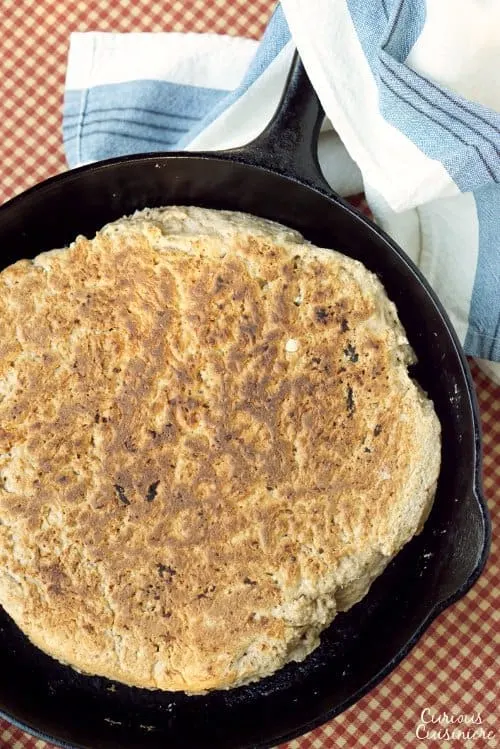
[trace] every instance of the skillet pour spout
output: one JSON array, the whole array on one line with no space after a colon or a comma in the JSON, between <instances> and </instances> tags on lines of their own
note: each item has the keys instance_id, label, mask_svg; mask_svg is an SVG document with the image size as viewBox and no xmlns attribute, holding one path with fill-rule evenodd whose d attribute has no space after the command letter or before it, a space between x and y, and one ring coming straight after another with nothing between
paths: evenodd
<instances>
[{"instance_id":1,"label":"skillet pour spout","mask_svg":"<svg viewBox=\"0 0 500 749\"><path fill-rule=\"evenodd\" d=\"M399 247L383 231L329 189L318 166L316 151L323 111L296 55L283 96L274 118L260 137L245 147L216 153L153 153L114 159L75 169L38 185L0 207L0 244L3 266L70 243L78 234L93 235L102 225L145 207L190 204L251 213L293 227L316 245L332 248L358 260L379 276L395 306L419 361L411 373L433 401L442 426L442 464L434 506L421 534L407 545L372 586L368 595L350 611L337 617L323 635L320 647L301 664L292 664L253 685L198 696L142 690L77 673L34 648L5 613L0 609L0 713L19 726L61 746L94 749L248 749L252 747L270 747L298 736L345 710L385 677L412 648L438 613L467 592L483 570L489 549L490 523L481 485L481 439L478 407L467 363L451 323L427 281Z\"/></svg>"}]
</instances>

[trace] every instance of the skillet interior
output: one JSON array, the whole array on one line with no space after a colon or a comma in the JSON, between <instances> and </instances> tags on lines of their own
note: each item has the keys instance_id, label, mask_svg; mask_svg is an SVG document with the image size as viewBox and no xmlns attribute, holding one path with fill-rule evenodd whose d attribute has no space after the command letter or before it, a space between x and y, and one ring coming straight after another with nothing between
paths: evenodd
<instances>
[{"instance_id":1,"label":"skillet interior","mask_svg":"<svg viewBox=\"0 0 500 749\"><path fill-rule=\"evenodd\" d=\"M395 666L438 612L472 585L485 563L489 534L488 518L480 492L479 428L472 386L465 362L441 309L420 276L388 238L339 199L329 197L294 180L257 167L231 161L228 156L172 155L120 159L70 172L38 186L0 208L0 246L2 266L69 243L79 232L91 236L100 226L138 208L176 203L245 211L282 222L302 232L312 242L341 251L357 259L379 275L398 311L420 362L413 373L434 401L443 429L443 463L435 505L422 534L412 541L374 584L368 596L350 612L339 616L324 634L321 647L302 664L292 664L257 685L196 697L138 690L97 678L82 676L48 658L29 643L0 609L0 708L8 718L54 740L92 749L236 747L271 746L304 732L345 709Z\"/></svg>"}]
</instances>

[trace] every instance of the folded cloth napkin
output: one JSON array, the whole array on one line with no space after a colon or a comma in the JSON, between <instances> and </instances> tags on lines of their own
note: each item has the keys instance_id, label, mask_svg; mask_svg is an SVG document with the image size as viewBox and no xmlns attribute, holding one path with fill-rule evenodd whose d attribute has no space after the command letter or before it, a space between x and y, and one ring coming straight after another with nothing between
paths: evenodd
<instances>
[{"instance_id":1,"label":"folded cloth napkin","mask_svg":"<svg viewBox=\"0 0 500 749\"><path fill-rule=\"evenodd\" d=\"M78 33L71 36L64 107L63 132L68 163L73 166L113 156L147 151L221 149L244 144L261 132L277 105L296 46L328 117L320 137L319 158L325 176L335 190L345 196L364 190L374 217L417 263L443 302L467 353L488 361L490 376L500 379L500 345L500 86L497 79L500 59L500 3L482 0L461 0L459 14L453 0L281 0L261 42L209 34L136 34Z\"/></svg>"}]
</instances>

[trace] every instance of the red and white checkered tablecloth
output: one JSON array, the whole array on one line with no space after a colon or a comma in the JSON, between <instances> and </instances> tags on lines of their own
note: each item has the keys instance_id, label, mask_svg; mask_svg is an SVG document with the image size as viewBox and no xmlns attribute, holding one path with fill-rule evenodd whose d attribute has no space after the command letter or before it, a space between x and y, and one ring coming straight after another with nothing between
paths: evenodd
<instances>
[{"instance_id":1,"label":"red and white checkered tablecloth","mask_svg":"<svg viewBox=\"0 0 500 749\"><path fill-rule=\"evenodd\" d=\"M500 459L500 391L473 364L472 369L480 404L484 434L484 486L493 521L493 544L486 570L476 585L463 599L441 614L407 658L375 689L342 715L310 733L285 745L280 749L331 749L335 747L355 747L429 749L495 747L500 745L499 707L500 703L500 635L499 619L500 559L495 531L499 517ZM65 168L61 132L61 115L66 56L70 32L75 30L150 31L208 31L260 38L274 4L273 0L74 0L1 0L0 8L0 203L32 185ZM423 708L429 708L433 713L480 714L485 728L495 734L491 740L452 741L419 740L415 734ZM31 737L0 719L0 749L51 749L51 745Z\"/></svg>"}]
</instances>

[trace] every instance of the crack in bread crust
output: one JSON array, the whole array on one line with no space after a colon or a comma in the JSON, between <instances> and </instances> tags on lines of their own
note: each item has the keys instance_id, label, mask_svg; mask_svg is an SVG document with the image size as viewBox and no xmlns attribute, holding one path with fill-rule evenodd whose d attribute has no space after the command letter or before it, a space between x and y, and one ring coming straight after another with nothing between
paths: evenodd
<instances>
[{"instance_id":1,"label":"crack in bread crust","mask_svg":"<svg viewBox=\"0 0 500 749\"><path fill-rule=\"evenodd\" d=\"M70 247L11 265L0 276L0 603L37 646L74 668L138 686L192 692L233 687L271 673L291 659L302 660L319 642L319 634L338 612L355 603L398 550L419 530L432 502L439 469L440 429L432 404L408 376L407 367L413 356L395 309L377 278L353 259L309 245L299 234L271 222L232 212L173 207L146 210L108 225L91 241L80 236Z\"/></svg>"}]
</instances>

